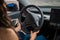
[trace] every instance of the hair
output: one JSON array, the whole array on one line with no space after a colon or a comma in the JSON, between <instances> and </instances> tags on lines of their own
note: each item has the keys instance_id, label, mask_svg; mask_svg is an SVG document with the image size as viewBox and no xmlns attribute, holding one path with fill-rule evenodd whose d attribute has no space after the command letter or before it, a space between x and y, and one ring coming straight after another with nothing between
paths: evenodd
<instances>
[{"instance_id":1,"label":"hair","mask_svg":"<svg viewBox=\"0 0 60 40\"><path fill-rule=\"evenodd\" d=\"M3 5L4 1L5 0L0 0L0 5Z\"/></svg>"},{"instance_id":2,"label":"hair","mask_svg":"<svg viewBox=\"0 0 60 40\"><path fill-rule=\"evenodd\" d=\"M11 19L10 21L7 15L7 11L3 4L5 3L4 0L0 0L0 27L5 27L10 28L11 25L12 27Z\"/></svg>"},{"instance_id":3,"label":"hair","mask_svg":"<svg viewBox=\"0 0 60 40\"><path fill-rule=\"evenodd\" d=\"M9 28L13 29L17 36L18 36L17 33L14 28L11 21L8 16L7 13L7 11L5 7L4 8L4 3L6 5L4 1L5 0L0 0L0 27L5 28Z\"/></svg>"},{"instance_id":4,"label":"hair","mask_svg":"<svg viewBox=\"0 0 60 40\"><path fill-rule=\"evenodd\" d=\"M0 27L3 28L9 28L13 29L17 36L18 37L17 33L14 28L11 21L8 16L7 13L7 11L4 4L5 3L4 0L0 0ZM8 33L8 35L9 35L9 34Z\"/></svg>"}]
</instances>

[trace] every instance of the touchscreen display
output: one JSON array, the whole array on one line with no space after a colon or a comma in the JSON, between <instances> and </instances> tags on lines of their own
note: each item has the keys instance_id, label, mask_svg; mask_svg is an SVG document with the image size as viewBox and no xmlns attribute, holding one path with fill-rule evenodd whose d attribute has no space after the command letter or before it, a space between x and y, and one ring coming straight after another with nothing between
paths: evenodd
<instances>
[{"instance_id":1,"label":"touchscreen display","mask_svg":"<svg viewBox=\"0 0 60 40\"><path fill-rule=\"evenodd\" d=\"M59 26L60 26L60 9L52 9L51 12L50 23L50 24L56 26L54 25Z\"/></svg>"}]
</instances>

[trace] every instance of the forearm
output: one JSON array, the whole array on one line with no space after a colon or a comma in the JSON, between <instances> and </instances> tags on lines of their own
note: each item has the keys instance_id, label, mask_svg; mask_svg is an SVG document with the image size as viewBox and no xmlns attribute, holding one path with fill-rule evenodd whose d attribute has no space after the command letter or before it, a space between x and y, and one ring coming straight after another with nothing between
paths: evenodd
<instances>
[{"instance_id":1,"label":"forearm","mask_svg":"<svg viewBox=\"0 0 60 40\"><path fill-rule=\"evenodd\" d=\"M30 40L35 40L35 38L30 38Z\"/></svg>"}]
</instances>

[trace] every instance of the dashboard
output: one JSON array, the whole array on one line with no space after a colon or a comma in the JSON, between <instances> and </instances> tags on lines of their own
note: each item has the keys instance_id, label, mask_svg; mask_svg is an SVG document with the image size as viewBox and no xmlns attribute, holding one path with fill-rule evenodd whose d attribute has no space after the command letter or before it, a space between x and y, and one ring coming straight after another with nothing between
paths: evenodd
<instances>
[{"instance_id":1,"label":"dashboard","mask_svg":"<svg viewBox=\"0 0 60 40\"><path fill-rule=\"evenodd\" d=\"M44 15L44 20L45 20L49 21L50 19L51 9L54 7L49 8L51 7L47 8L49 7L38 7L42 10L40 11L43 11ZM35 13L39 15L37 16L41 16L40 17L42 16L37 13L40 13L34 8L30 8L29 11L32 11L30 12ZM12 16L20 13L20 11L15 11L17 12L8 12L7 11L8 15L13 15ZM56 7L54 8L58 8L60 7ZM11 13L12 14L10 14L10 13Z\"/></svg>"},{"instance_id":2,"label":"dashboard","mask_svg":"<svg viewBox=\"0 0 60 40\"><path fill-rule=\"evenodd\" d=\"M46 20L50 20L50 18L51 8L41 8L40 8L42 12L43 10L44 16L45 21ZM36 9L32 8L28 9L32 12L33 12L37 14L39 13ZM41 15L40 16L41 18Z\"/></svg>"},{"instance_id":3,"label":"dashboard","mask_svg":"<svg viewBox=\"0 0 60 40\"><path fill-rule=\"evenodd\" d=\"M44 20L50 21L48 20L50 20L51 10L54 9L60 9L60 7L58 6L39 6L39 7L43 13L44 15ZM30 8L29 10L32 12L37 13L35 14L39 13L35 8ZM41 15L40 14L40 16L41 16Z\"/></svg>"}]
</instances>

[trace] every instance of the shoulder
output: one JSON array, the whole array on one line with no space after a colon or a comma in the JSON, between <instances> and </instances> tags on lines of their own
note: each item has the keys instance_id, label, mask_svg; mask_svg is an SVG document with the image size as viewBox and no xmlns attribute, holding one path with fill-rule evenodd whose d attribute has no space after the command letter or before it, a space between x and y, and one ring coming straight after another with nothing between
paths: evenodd
<instances>
[{"instance_id":1,"label":"shoulder","mask_svg":"<svg viewBox=\"0 0 60 40\"><path fill-rule=\"evenodd\" d=\"M10 33L15 33L13 29L11 28L0 28L0 32L2 33L3 32L7 33L5 32Z\"/></svg>"},{"instance_id":2,"label":"shoulder","mask_svg":"<svg viewBox=\"0 0 60 40\"><path fill-rule=\"evenodd\" d=\"M16 34L13 29L9 28L5 28L7 29L0 30L1 34L0 32L0 37L3 37L0 39L3 39L6 40L4 39L9 40L13 40L11 39L15 40L18 40L18 36Z\"/></svg>"},{"instance_id":3,"label":"shoulder","mask_svg":"<svg viewBox=\"0 0 60 40\"><path fill-rule=\"evenodd\" d=\"M19 38L18 37L16 33L15 34L14 30L9 28L8 30L7 28L8 33L12 38L15 37L15 40Z\"/></svg>"},{"instance_id":4,"label":"shoulder","mask_svg":"<svg viewBox=\"0 0 60 40\"><path fill-rule=\"evenodd\" d=\"M6 28L6 31L11 33L15 33L13 29L11 28Z\"/></svg>"}]
</instances>

